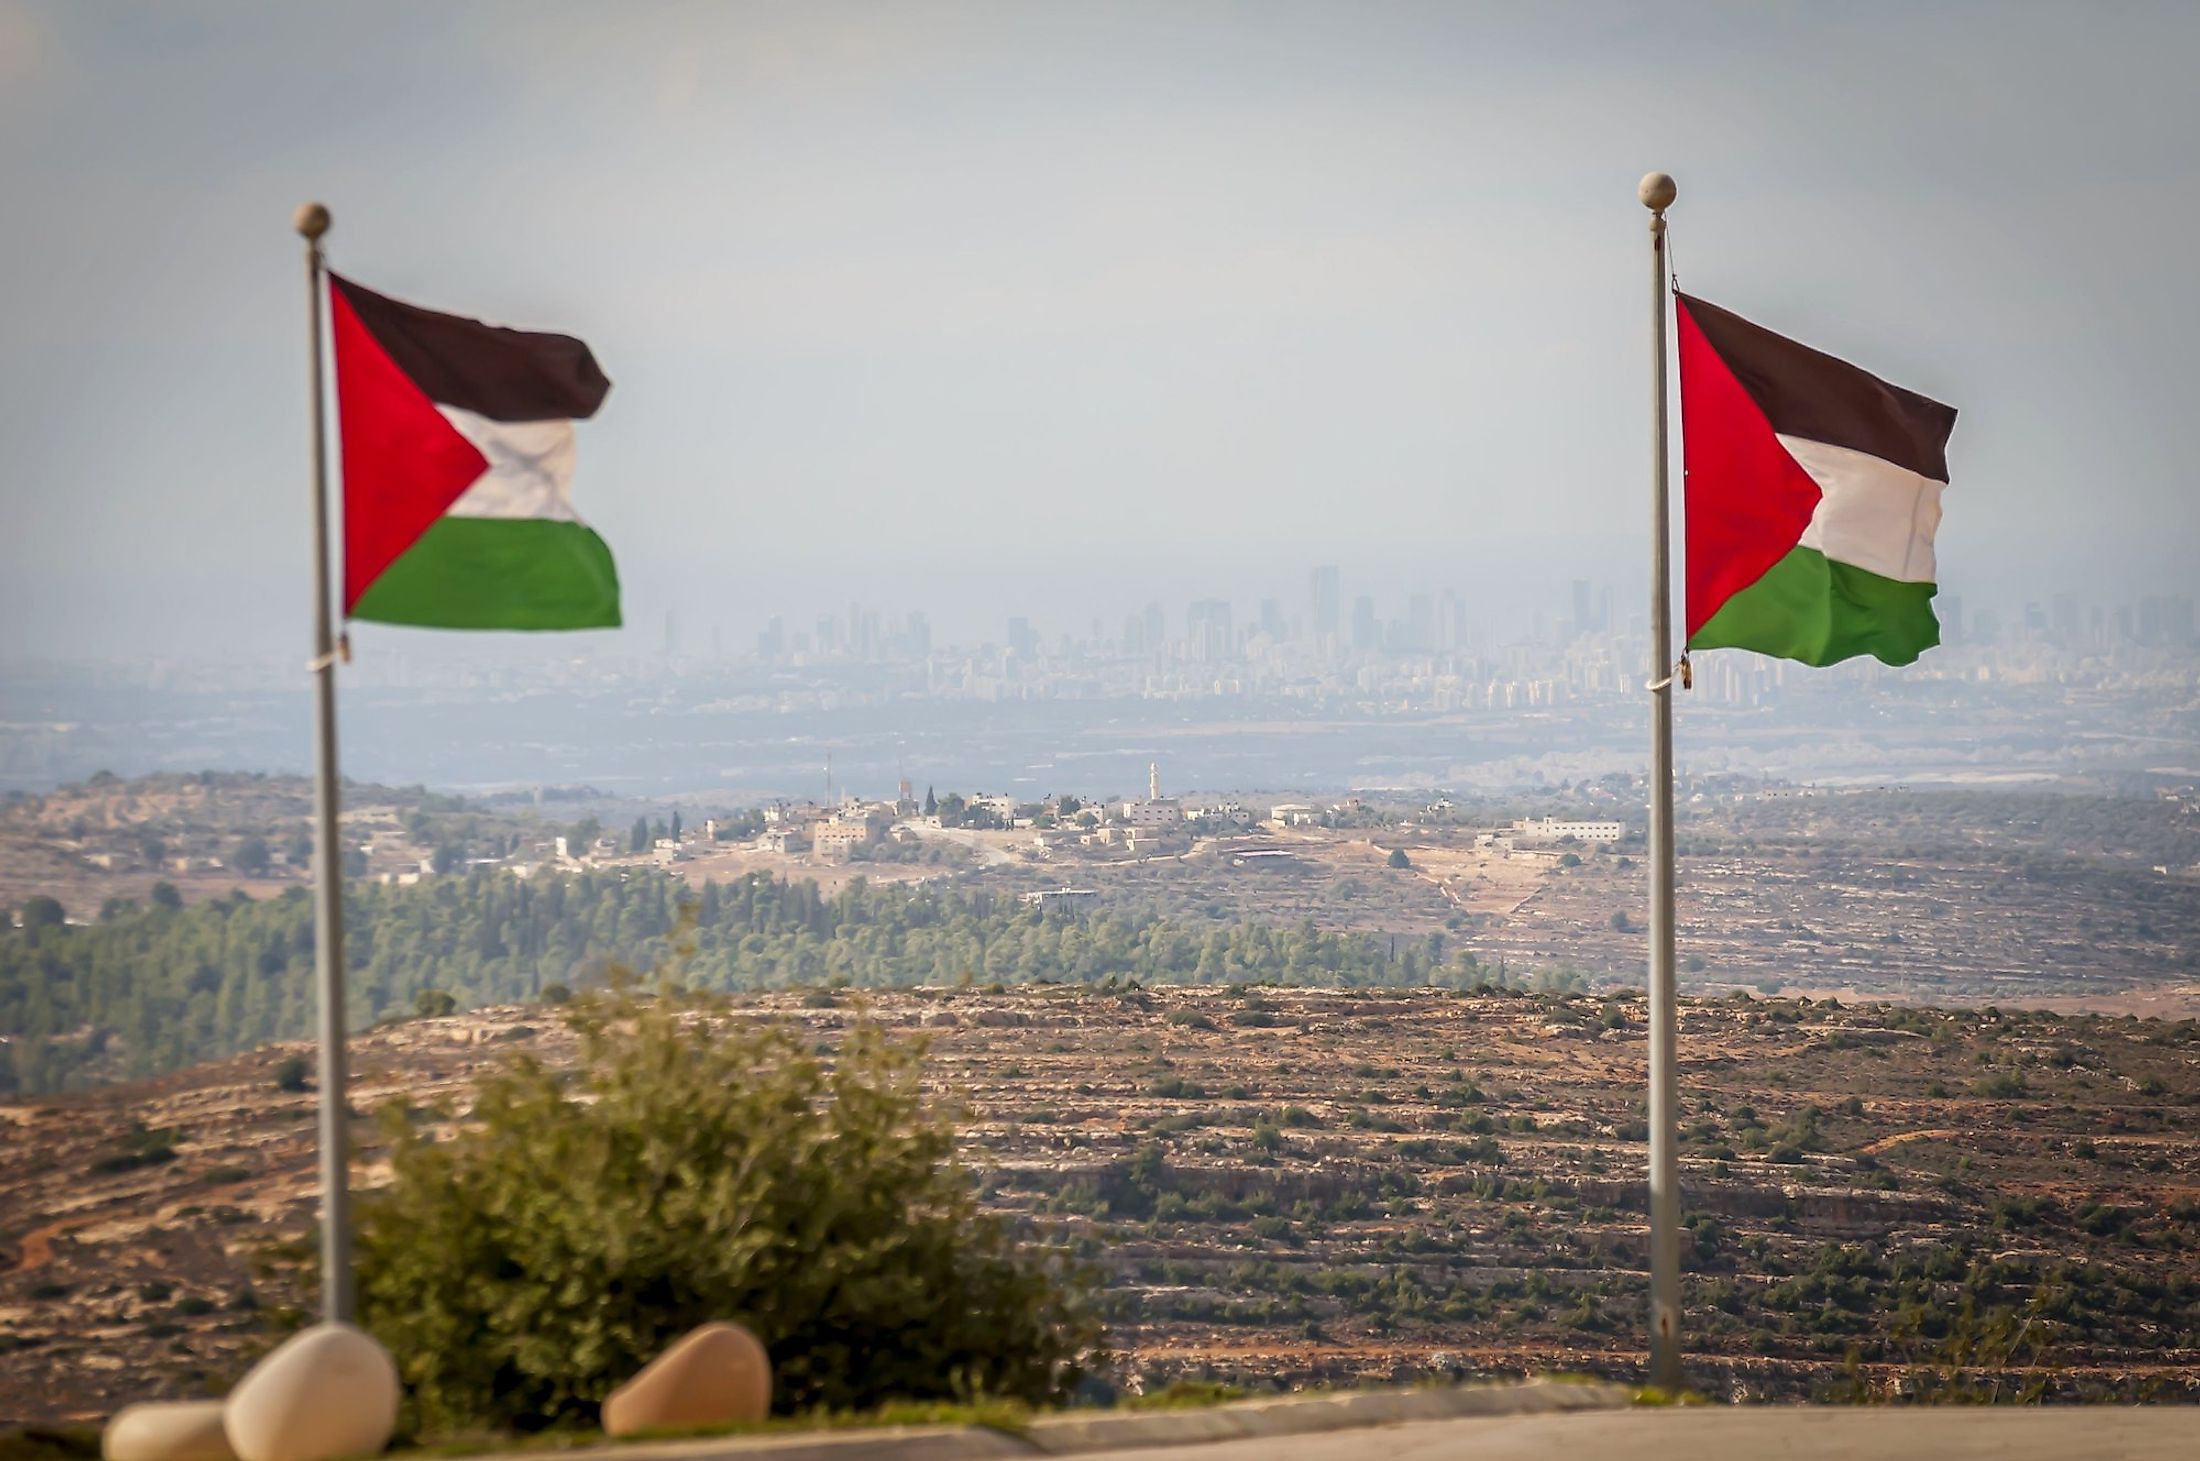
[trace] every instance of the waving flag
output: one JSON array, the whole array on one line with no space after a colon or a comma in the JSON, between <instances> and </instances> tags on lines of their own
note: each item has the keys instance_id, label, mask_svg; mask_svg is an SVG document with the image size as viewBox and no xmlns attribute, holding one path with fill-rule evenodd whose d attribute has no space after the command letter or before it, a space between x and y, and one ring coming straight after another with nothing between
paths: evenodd
<instances>
[{"instance_id":1,"label":"waving flag","mask_svg":"<svg viewBox=\"0 0 2200 1461\"><path fill-rule=\"evenodd\" d=\"M330 273L330 304L343 483L343 605L347 617L391 623L466 629L578 629L620 624L618 579L609 549L573 510L574 422L595 414L610 386L585 343L568 336L513 330L406 305Z\"/></svg>"},{"instance_id":2,"label":"waving flag","mask_svg":"<svg viewBox=\"0 0 2200 1461\"><path fill-rule=\"evenodd\" d=\"M1941 640L1932 601L1936 591L1935 535L1948 476L1946 449L1957 411L1774 333L1699 299L1676 294L1684 446L1687 644L1691 649L1735 647L1822 666L1867 653L1889 664L1907 664Z\"/></svg>"}]
</instances>

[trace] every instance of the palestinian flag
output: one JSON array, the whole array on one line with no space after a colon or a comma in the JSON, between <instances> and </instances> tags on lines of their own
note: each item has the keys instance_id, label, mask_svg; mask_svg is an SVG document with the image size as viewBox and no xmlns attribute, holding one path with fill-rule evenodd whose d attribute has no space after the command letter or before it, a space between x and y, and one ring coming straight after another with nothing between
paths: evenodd
<instances>
[{"instance_id":1,"label":"palestinian flag","mask_svg":"<svg viewBox=\"0 0 2200 1461\"><path fill-rule=\"evenodd\" d=\"M1933 541L1948 475L1945 451L1957 411L1696 299L1676 295L1684 443L1687 643L1690 649L1734 647L1822 666L1867 653L1889 664L1907 664L1941 641L1932 602L1937 589Z\"/></svg>"},{"instance_id":2,"label":"palestinian flag","mask_svg":"<svg viewBox=\"0 0 2200 1461\"><path fill-rule=\"evenodd\" d=\"M620 625L618 582L609 549L573 511L574 421L594 414L610 386L585 343L572 337L502 328L401 303L330 274L330 304L343 482L343 606L347 617L388 623L466 629L579 629Z\"/></svg>"}]
</instances>

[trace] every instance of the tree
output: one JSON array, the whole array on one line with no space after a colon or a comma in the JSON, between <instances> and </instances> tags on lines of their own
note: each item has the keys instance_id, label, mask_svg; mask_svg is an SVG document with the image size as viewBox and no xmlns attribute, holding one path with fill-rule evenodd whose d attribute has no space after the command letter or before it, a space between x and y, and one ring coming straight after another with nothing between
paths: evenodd
<instances>
[{"instance_id":1,"label":"tree","mask_svg":"<svg viewBox=\"0 0 2200 1461\"><path fill-rule=\"evenodd\" d=\"M468 1125L440 1142L393 1107L382 1114L392 1148L390 1185L362 1202L359 1229L361 1322L392 1347L418 1413L429 1432L488 1426L529 1429L594 1421L601 1399L682 1332L709 1319L736 1319L754 1330L775 1359L774 1406L784 1413L983 1394L1038 1403L1065 1397L1100 1339L1086 1280L1055 1253L1018 1246L1006 1221L981 1209L970 1176L956 1163L953 1122L922 1092L923 1050L864 1022L849 1028L829 1063L803 1033L724 1017L691 1022L669 997L647 1002L618 994L576 1004L571 1018L582 1046L573 1076L518 1055L479 1080Z\"/></svg>"},{"instance_id":2,"label":"tree","mask_svg":"<svg viewBox=\"0 0 2200 1461\"><path fill-rule=\"evenodd\" d=\"M302 1056L292 1055L280 1061L273 1072L273 1083L279 1091L294 1093L302 1092L308 1089L309 1065Z\"/></svg>"},{"instance_id":3,"label":"tree","mask_svg":"<svg viewBox=\"0 0 2200 1461\"><path fill-rule=\"evenodd\" d=\"M431 869L439 875L447 875L458 870L464 863L464 849L456 844L444 843L436 848L431 858Z\"/></svg>"},{"instance_id":4,"label":"tree","mask_svg":"<svg viewBox=\"0 0 2200 1461\"><path fill-rule=\"evenodd\" d=\"M646 815L636 817L629 834L629 852L640 853L649 850L650 830Z\"/></svg>"},{"instance_id":5,"label":"tree","mask_svg":"<svg viewBox=\"0 0 2200 1461\"><path fill-rule=\"evenodd\" d=\"M260 877L266 874L271 864L271 853L264 839L256 835L244 837L232 854L231 861L235 870L248 877Z\"/></svg>"},{"instance_id":6,"label":"tree","mask_svg":"<svg viewBox=\"0 0 2200 1461\"><path fill-rule=\"evenodd\" d=\"M1406 869L1412 866L1411 859L1405 850L1401 847L1392 849L1387 859L1387 865L1394 869Z\"/></svg>"},{"instance_id":7,"label":"tree","mask_svg":"<svg viewBox=\"0 0 2200 1461\"><path fill-rule=\"evenodd\" d=\"M922 808L922 814L927 817L937 816L939 809L939 804L934 794L933 786L928 785Z\"/></svg>"},{"instance_id":8,"label":"tree","mask_svg":"<svg viewBox=\"0 0 2200 1461\"><path fill-rule=\"evenodd\" d=\"M669 826L669 834L672 840L676 841L680 838L682 829L682 819L676 808L671 815Z\"/></svg>"},{"instance_id":9,"label":"tree","mask_svg":"<svg viewBox=\"0 0 2200 1461\"><path fill-rule=\"evenodd\" d=\"M421 989L415 996L414 1007L416 1015L422 1018L439 1018L448 1016L455 1012L457 1005L456 997L446 991L430 987Z\"/></svg>"},{"instance_id":10,"label":"tree","mask_svg":"<svg viewBox=\"0 0 2200 1461\"><path fill-rule=\"evenodd\" d=\"M64 926L66 920L65 910L59 901L49 896L37 895L25 900L21 907L21 926L27 931Z\"/></svg>"},{"instance_id":11,"label":"tree","mask_svg":"<svg viewBox=\"0 0 2200 1461\"><path fill-rule=\"evenodd\" d=\"M171 910L180 910L183 906L181 895L174 885L166 881L155 882L150 890L149 897L151 903L155 908Z\"/></svg>"}]
</instances>

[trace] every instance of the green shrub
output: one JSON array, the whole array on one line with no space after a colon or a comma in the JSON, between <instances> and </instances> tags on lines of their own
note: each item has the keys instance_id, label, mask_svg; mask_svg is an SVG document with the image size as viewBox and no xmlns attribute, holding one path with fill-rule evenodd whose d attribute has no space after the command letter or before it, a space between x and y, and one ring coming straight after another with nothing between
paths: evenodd
<instances>
[{"instance_id":1,"label":"green shrub","mask_svg":"<svg viewBox=\"0 0 2200 1461\"><path fill-rule=\"evenodd\" d=\"M285 1058L277 1064L273 1073L273 1082L277 1090L289 1093L299 1093L308 1089L310 1068L303 1056L293 1055Z\"/></svg>"},{"instance_id":2,"label":"green shrub","mask_svg":"<svg viewBox=\"0 0 2200 1461\"><path fill-rule=\"evenodd\" d=\"M970 1175L955 1162L953 1119L921 1094L922 1045L894 1042L870 1022L854 1023L830 1057L820 1057L806 1031L609 995L570 1007L581 1044L579 1069L567 1078L516 1054L479 1081L472 1117L455 1137L436 1143L394 1107L382 1113L393 1156L390 1186L362 1203L358 1235L360 1300L365 1323L395 1352L422 1430L590 1424L603 1397L690 1327L719 1318L748 1324L772 1354L775 1409L869 1408L887 1401L988 1396L1040 1403L1066 1395L1099 1340L1085 1278L1057 1254L1021 1247L1004 1220L980 1212Z\"/></svg>"},{"instance_id":3,"label":"green shrub","mask_svg":"<svg viewBox=\"0 0 2200 1461\"><path fill-rule=\"evenodd\" d=\"M457 1009L456 997L447 991L434 988L423 988L415 995L414 1008L416 1015L422 1018L440 1018L452 1015Z\"/></svg>"}]
</instances>

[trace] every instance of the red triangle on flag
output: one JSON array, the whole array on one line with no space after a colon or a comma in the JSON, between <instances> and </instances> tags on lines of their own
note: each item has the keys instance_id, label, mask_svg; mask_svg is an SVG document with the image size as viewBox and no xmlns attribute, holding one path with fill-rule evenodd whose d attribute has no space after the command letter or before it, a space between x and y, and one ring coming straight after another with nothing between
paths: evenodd
<instances>
[{"instance_id":1,"label":"red triangle on flag","mask_svg":"<svg viewBox=\"0 0 2200 1461\"><path fill-rule=\"evenodd\" d=\"M347 616L373 582L426 532L489 467L484 455L452 426L424 391L398 367L351 307L341 287L329 288L343 486L343 605Z\"/></svg>"}]
</instances>

